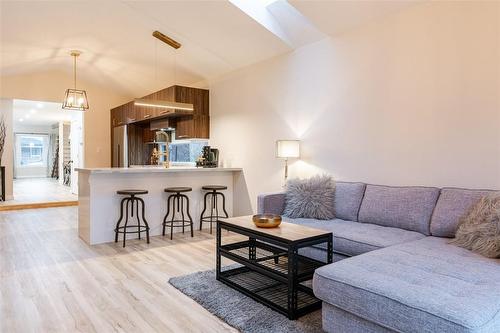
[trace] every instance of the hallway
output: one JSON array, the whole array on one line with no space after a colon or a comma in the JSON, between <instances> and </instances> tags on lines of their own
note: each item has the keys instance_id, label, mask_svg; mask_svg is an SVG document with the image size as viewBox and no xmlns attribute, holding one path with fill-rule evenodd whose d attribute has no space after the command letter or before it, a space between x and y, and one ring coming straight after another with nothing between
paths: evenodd
<instances>
[{"instance_id":1,"label":"hallway","mask_svg":"<svg viewBox=\"0 0 500 333\"><path fill-rule=\"evenodd\" d=\"M15 179L13 188L14 196L14 200L9 200L5 202L0 202L0 206L4 206L24 204L69 201L74 201L78 200L78 196L71 193L70 187L66 186L60 184L57 179L47 178L23 178L19 179Z\"/></svg>"}]
</instances>

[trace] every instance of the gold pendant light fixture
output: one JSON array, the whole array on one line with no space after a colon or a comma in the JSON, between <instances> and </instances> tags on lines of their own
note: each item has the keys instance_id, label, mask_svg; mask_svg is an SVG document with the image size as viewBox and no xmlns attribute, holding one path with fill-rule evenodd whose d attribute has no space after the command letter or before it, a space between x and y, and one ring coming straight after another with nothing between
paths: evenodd
<instances>
[{"instance_id":1,"label":"gold pendant light fixture","mask_svg":"<svg viewBox=\"0 0 500 333\"><path fill-rule=\"evenodd\" d=\"M194 111L194 105L189 103L182 103L170 101L163 100L147 99L135 99L134 104L137 106L141 106L161 108L170 109L183 112L189 113ZM153 31L152 36L165 43L175 49L179 49L182 45L180 43L158 31ZM174 82L175 80L175 71L174 73ZM174 63L174 71L176 65ZM154 69L157 71L157 68ZM157 65L154 66L157 67Z\"/></svg>"},{"instance_id":2,"label":"gold pendant light fixture","mask_svg":"<svg viewBox=\"0 0 500 333\"><path fill-rule=\"evenodd\" d=\"M74 87L72 90L71 88L66 90L65 97L63 103L62 108L68 110L72 110L85 111L89 109L89 106L86 91L77 89L76 84L76 63L77 57L82 53L77 50L73 50L70 54L74 60L73 66L74 82Z\"/></svg>"}]
</instances>

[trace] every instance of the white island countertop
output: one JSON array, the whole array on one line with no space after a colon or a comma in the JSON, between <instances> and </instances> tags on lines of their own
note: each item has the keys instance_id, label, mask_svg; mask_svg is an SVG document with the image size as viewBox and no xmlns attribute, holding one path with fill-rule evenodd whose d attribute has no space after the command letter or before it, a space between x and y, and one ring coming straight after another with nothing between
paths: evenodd
<instances>
[{"instance_id":1,"label":"white island countertop","mask_svg":"<svg viewBox=\"0 0 500 333\"><path fill-rule=\"evenodd\" d=\"M223 168L225 167L210 168L179 166L174 166L167 168L159 166L135 166L126 168L125 167L117 168L118 167L110 168L75 168L75 171L82 173L97 174L122 173L120 174L133 173L137 174L144 173L166 173L189 172L241 172L243 168Z\"/></svg>"},{"instance_id":2,"label":"white island countertop","mask_svg":"<svg viewBox=\"0 0 500 333\"><path fill-rule=\"evenodd\" d=\"M149 192L140 196L145 201L145 213L150 229L150 236L161 235L169 195L164 189L168 187L190 187L191 191L184 193L189 199L189 204L186 208L194 219L195 229L198 230L200 226L199 218L204 208L204 202L207 191L202 188L206 185L218 185L227 186L223 191L225 198L226 210L231 217L233 210L233 197L234 187L244 184L243 170L239 168L198 168L191 166L173 166L169 168L153 166L133 166L129 168L77 168L79 193L78 228L80 237L89 244L97 244L115 241L115 228L121 214L121 202L125 196L117 194L117 191L127 189L141 189ZM137 238L138 234L127 234L127 238ZM204 223L202 228L208 228L210 224ZM174 232L181 232L180 228L175 228ZM131 217L135 214L131 213Z\"/></svg>"}]
</instances>

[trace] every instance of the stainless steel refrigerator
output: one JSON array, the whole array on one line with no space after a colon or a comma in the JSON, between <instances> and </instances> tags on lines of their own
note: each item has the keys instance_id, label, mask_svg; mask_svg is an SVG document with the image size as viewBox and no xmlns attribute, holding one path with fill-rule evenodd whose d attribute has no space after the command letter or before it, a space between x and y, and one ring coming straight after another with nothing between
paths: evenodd
<instances>
[{"instance_id":1,"label":"stainless steel refrigerator","mask_svg":"<svg viewBox=\"0 0 500 333\"><path fill-rule=\"evenodd\" d=\"M113 150L112 167L129 167L128 158L128 144L127 125L122 126L114 127L113 130Z\"/></svg>"}]
</instances>

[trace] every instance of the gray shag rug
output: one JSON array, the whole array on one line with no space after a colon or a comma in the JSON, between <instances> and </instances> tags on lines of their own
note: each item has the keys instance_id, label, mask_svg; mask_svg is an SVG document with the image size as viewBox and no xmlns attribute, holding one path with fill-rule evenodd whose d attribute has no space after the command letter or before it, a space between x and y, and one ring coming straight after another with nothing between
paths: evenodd
<instances>
[{"instance_id":1,"label":"gray shag rug","mask_svg":"<svg viewBox=\"0 0 500 333\"><path fill-rule=\"evenodd\" d=\"M214 270L210 270L172 278L169 281L170 284L197 302L210 312L218 317L228 324L244 333L259 333L263 332L290 333L310 333L323 332L321 320L321 310L317 310L294 321L289 320L283 315L255 301L239 292L216 280Z\"/></svg>"}]
</instances>

